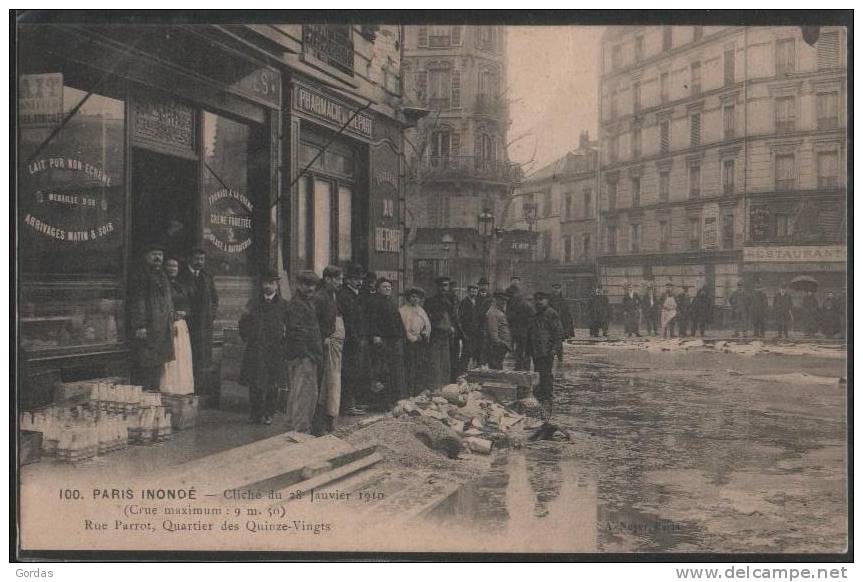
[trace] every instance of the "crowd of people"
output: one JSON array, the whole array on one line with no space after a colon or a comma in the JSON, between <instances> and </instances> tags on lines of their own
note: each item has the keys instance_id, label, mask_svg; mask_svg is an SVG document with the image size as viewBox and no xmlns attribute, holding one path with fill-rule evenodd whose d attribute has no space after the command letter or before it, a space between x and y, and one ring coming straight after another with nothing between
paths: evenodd
<instances>
[{"instance_id":1,"label":"crowd of people","mask_svg":"<svg viewBox=\"0 0 863 582\"><path fill-rule=\"evenodd\" d=\"M814 337L818 331L830 339L841 333L844 316L844 303L829 291L820 305L812 289L804 291L800 309L795 311L792 297L787 285L782 285L771 301L763 288L746 289L741 281L726 300L728 315L736 337L749 337L750 331L755 338L766 338L767 323L771 316L776 328L776 338L788 338L795 321L795 313L803 320L798 322L806 337ZM676 293L674 284L665 284L665 293L659 294L651 283L642 294L637 293L631 284L626 283L620 306L626 337L642 337L641 330L645 328L645 334L667 338L704 336L709 325L713 323L714 299L707 287L702 287L691 297L689 285L682 285ZM589 334L595 337L608 336L611 309L606 291L598 286L587 302Z\"/></svg>"}]
</instances>

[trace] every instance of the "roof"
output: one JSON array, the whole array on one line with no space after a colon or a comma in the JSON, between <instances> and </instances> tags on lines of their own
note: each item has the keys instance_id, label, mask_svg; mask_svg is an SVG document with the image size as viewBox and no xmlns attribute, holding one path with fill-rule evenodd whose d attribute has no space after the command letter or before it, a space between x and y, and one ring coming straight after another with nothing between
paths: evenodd
<instances>
[{"instance_id":1,"label":"roof","mask_svg":"<svg viewBox=\"0 0 863 582\"><path fill-rule=\"evenodd\" d=\"M548 179L554 179L558 177L570 176L591 171L585 166L588 153L583 150L574 150L567 153L566 155L543 167L528 176L522 183L529 183L542 181Z\"/></svg>"}]
</instances>

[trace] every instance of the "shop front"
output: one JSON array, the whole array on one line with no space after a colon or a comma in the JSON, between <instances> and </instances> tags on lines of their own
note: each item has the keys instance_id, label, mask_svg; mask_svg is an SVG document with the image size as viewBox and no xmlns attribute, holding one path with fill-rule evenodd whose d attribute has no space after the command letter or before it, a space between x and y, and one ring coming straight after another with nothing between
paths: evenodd
<instances>
[{"instance_id":1,"label":"shop front","mask_svg":"<svg viewBox=\"0 0 863 582\"><path fill-rule=\"evenodd\" d=\"M19 343L22 406L37 405L49 398L54 382L127 374L129 363L126 322L126 286L141 263L141 249L150 242L164 245L168 254L184 261L193 247L203 247L208 255L207 268L214 276L220 300L215 323L214 358L203 393L218 394L221 329L234 326L262 268L274 264L275 213L270 211L279 191L273 159L277 153L281 79L277 70L251 59L223 42L209 27L168 27L36 25L21 27L18 62L18 153L17 196Z\"/></svg>"}]
</instances>

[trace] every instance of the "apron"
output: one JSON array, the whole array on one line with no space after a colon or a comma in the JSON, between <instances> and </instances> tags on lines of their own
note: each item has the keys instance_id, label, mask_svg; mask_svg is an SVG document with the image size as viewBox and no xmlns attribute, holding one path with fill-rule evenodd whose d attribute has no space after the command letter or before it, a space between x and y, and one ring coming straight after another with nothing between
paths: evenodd
<instances>
[{"instance_id":1,"label":"apron","mask_svg":"<svg viewBox=\"0 0 863 582\"><path fill-rule=\"evenodd\" d=\"M319 404L328 416L338 417L339 413L341 396L341 373L342 355L345 336L345 329L342 316L337 316L335 322L335 328L332 334L324 340L323 351L323 366L321 388L319 395Z\"/></svg>"}]
</instances>

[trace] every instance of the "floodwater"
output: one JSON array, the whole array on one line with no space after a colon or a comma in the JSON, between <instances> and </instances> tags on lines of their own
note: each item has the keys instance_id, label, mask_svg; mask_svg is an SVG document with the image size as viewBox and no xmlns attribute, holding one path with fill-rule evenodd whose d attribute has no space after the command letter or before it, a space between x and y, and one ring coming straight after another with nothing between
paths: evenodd
<instances>
[{"instance_id":1,"label":"floodwater","mask_svg":"<svg viewBox=\"0 0 863 582\"><path fill-rule=\"evenodd\" d=\"M769 355L751 358L719 353L653 354L621 350L609 352L581 346L568 348L564 364L556 368L554 422L567 430L572 438L528 443L523 448L498 452L490 473L465 487L448 508L444 521L513 541L518 538L524 551L609 552L823 553L844 551L847 544L847 495L845 407L844 361ZM813 374L822 382L757 381L750 376L794 372ZM834 377L837 382L824 384L823 377Z\"/></svg>"}]
</instances>

